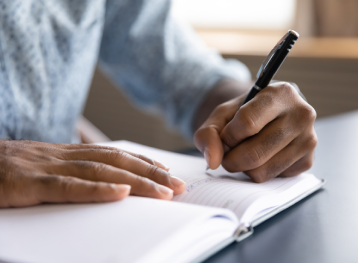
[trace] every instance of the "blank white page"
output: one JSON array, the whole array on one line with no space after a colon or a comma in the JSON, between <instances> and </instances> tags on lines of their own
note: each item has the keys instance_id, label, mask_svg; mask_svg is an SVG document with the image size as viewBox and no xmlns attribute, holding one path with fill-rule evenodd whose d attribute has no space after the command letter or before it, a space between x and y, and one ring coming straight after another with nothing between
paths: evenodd
<instances>
[{"instance_id":1,"label":"blank white page","mask_svg":"<svg viewBox=\"0 0 358 263\"><path fill-rule=\"evenodd\" d=\"M187 184L185 192L172 198L174 201L216 207L227 208L234 212L240 220L248 207L261 198L266 198L283 193L294 186L299 184L299 189L294 189L297 196L302 193L321 183L321 181L311 174L303 174L289 178L275 178L267 182L259 184L254 182L247 176L243 173L236 173L230 174L221 167L215 171L211 171L211 175L206 173L206 163L204 158L190 156L168 152L126 141L118 141L105 144L142 154L166 164L170 167L170 173L185 180ZM274 196L272 206L280 205Z\"/></svg>"},{"instance_id":2,"label":"blank white page","mask_svg":"<svg viewBox=\"0 0 358 263\"><path fill-rule=\"evenodd\" d=\"M13 262L59 263L96 262L135 262L144 260L149 254L154 262L168 262L160 259L169 255L182 253L186 245L199 243L195 234L206 235L202 231L194 232L202 225L210 225L210 218L217 215L222 215L222 221L227 218L227 225L218 226L219 231L223 226L226 231L226 236L218 236L216 241L219 242L231 236L237 224L235 216L227 210L203 207L139 197L129 197L122 201L112 203L72 205L44 205L26 208L8 209L0 209L0 261ZM153 255L152 251L158 251L162 247L167 248L157 255ZM218 224L213 220L214 226ZM200 256L193 253L192 256ZM169 241L170 247L166 246Z\"/></svg>"}]
</instances>

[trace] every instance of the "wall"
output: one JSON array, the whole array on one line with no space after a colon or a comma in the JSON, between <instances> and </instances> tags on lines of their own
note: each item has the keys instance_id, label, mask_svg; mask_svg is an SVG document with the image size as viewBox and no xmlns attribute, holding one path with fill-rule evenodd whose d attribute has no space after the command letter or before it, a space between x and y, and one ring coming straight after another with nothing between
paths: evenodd
<instances>
[{"instance_id":1,"label":"wall","mask_svg":"<svg viewBox=\"0 0 358 263\"><path fill-rule=\"evenodd\" d=\"M89 120L112 140L127 140L137 142L142 144L167 150L175 150L184 148L193 147L191 143L186 140L176 131L168 129L160 116L154 116L141 111L132 106L123 93L118 89L100 72L96 71L94 75L87 102L83 115Z\"/></svg>"},{"instance_id":2,"label":"wall","mask_svg":"<svg viewBox=\"0 0 358 263\"><path fill-rule=\"evenodd\" d=\"M319 58L310 58L288 57L276 75L274 79L294 82L298 85L308 101L316 110L318 118L337 114L358 109L358 84L356 83L358 66L358 59ZM249 68L254 77L257 73L258 67L265 58L262 56L234 56L238 59L245 63Z\"/></svg>"},{"instance_id":3,"label":"wall","mask_svg":"<svg viewBox=\"0 0 358 263\"><path fill-rule=\"evenodd\" d=\"M100 73L96 72L94 76L86 107L84 111L84 115L110 138L114 140L124 139L159 148L170 150L174 150L192 147L190 143L184 140L177 132L168 130L160 117L156 116L151 116L136 109L127 101L124 95L120 92ZM358 89L357 80L358 59L308 58L288 57L280 70L274 79L296 82L301 89L310 104L314 106L319 117L329 116L352 110L358 109ZM254 77L258 69L264 59L264 56L226 56L236 58L247 64Z\"/></svg>"}]
</instances>

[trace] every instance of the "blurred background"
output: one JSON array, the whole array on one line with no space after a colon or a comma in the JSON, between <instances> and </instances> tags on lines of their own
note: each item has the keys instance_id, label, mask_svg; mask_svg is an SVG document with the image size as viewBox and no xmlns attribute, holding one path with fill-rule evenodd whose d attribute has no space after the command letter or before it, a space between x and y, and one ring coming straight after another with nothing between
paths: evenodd
<instances>
[{"instance_id":1,"label":"blurred background","mask_svg":"<svg viewBox=\"0 0 358 263\"><path fill-rule=\"evenodd\" d=\"M316 109L319 118L337 114L358 109L358 86L357 82L358 72L358 0L203 0L173 0L172 13L180 19L188 21L207 45L221 53L226 58L235 58L246 64L254 77L262 62L274 45L288 29L293 29L300 33L300 38L274 79L294 82L298 85L310 104ZM155 147L168 150L176 150L192 147L192 143L184 139L177 131L168 129L160 116L149 115L134 108L124 95L107 80L100 72L96 71L83 115L112 140L128 140Z\"/></svg>"}]
</instances>

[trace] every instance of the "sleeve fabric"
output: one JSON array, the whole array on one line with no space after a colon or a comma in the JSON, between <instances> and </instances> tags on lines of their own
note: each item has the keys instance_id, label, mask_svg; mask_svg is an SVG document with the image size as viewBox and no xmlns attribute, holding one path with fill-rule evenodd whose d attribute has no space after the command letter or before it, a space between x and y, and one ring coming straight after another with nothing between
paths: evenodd
<instances>
[{"instance_id":1,"label":"sleeve fabric","mask_svg":"<svg viewBox=\"0 0 358 263\"><path fill-rule=\"evenodd\" d=\"M193 118L198 107L203 101L208 93L215 85L219 81L223 79L235 79L241 82L248 82L252 79L250 73L245 65L235 60L225 60L216 52L206 47L191 28L186 24L174 18L171 13L171 2L167 0L130 0L124 1L108 0L106 4L106 13L99 59L99 65L102 71L116 84L122 88L125 92L138 106L147 110L159 111L165 115L168 124L179 128L186 137L191 138L193 134L192 127Z\"/></svg>"}]
</instances>

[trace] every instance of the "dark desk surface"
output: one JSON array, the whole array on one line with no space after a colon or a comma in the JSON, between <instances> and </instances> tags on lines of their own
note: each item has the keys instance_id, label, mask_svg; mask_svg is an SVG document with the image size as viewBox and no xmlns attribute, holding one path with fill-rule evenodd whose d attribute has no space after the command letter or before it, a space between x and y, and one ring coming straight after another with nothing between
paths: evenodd
<instances>
[{"instance_id":1,"label":"dark desk surface","mask_svg":"<svg viewBox=\"0 0 358 263\"><path fill-rule=\"evenodd\" d=\"M317 120L316 129L319 140L315 156L315 163L310 171L318 177L327 179L327 183L323 189L276 216L256 227L252 236L239 243L232 244L206 261L211 263L216 262L224 263L235 262L245 263L252 262L288 262L292 263L313 262L358 262L358 111L338 116Z\"/></svg>"}]
</instances>

